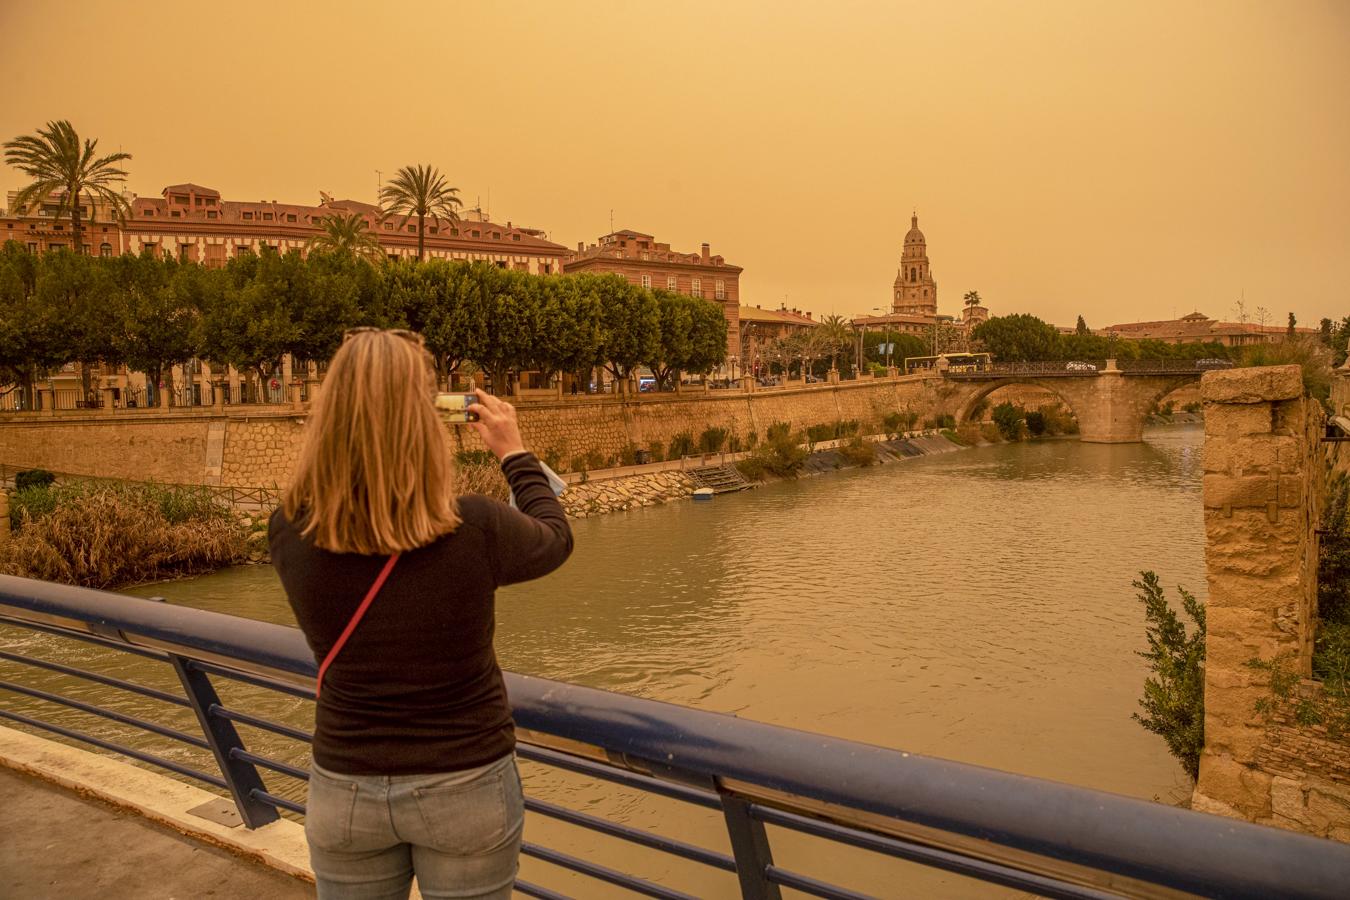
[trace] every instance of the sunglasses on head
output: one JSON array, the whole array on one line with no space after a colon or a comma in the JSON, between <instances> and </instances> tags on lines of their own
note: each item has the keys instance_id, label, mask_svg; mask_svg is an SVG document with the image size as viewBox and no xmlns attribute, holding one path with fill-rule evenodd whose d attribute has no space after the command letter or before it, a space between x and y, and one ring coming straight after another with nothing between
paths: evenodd
<instances>
[{"instance_id":1,"label":"sunglasses on head","mask_svg":"<svg viewBox=\"0 0 1350 900\"><path fill-rule=\"evenodd\" d=\"M369 326L363 326L346 330L343 335L344 341L355 335L365 333L387 333L413 342L420 346L425 342L421 334L405 329L385 329Z\"/></svg>"}]
</instances>

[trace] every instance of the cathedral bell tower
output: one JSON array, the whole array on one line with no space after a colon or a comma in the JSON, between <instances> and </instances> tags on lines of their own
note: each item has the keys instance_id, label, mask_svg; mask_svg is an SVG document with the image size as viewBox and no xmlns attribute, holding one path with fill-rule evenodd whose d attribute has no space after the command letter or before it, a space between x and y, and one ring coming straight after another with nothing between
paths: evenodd
<instances>
[{"instance_id":1,"label":"cathedral bell tower","mask_svg":"<svg viewBox=\"0 0 1350 900\"><path fill-rule=\"evenodd\" d=\"M925 316L937 316L937 287L931 273L926 248L926 240L917 223L917 214L913 214L911 227L904 239L902 262L893 286L892 313Z\"/></svg>"}]
</instances>

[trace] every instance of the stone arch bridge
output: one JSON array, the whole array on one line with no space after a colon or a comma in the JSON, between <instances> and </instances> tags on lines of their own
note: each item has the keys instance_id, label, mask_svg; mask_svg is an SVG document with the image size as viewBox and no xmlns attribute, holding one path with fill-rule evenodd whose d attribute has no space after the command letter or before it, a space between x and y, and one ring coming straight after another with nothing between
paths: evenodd
<instances>
[{"instance_id":1,"label":"stone arch bridge","mask_svg":"<svg viewBox=\"0 0 1350 900\"><path fill-rule=\"evenodd\" d=\"M1077 417L1082 441L1100 443L1141 442L1145 419L1156 403L1168 394L1187 383L1198 381L1205 370L1189 360L1147 360L1125 361L1105 360L1092 362L995 363L979 371L943 372L940 392L942 412L954 416L958 424L966 422L979 402L998 389L1010 385L1030 385L1045 389L1060 398Z\"/></svg>"}]
</instances>

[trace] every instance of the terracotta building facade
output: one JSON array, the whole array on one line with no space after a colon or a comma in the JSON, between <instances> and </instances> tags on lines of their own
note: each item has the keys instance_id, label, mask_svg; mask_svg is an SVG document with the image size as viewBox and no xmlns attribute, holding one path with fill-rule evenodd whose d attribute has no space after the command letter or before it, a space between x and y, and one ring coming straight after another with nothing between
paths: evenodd
<instances>
[{"instance_id":1,"label":"terracotta building facade","mask_svg":"<svg viewBox=\"0 0 1350 900\"><path fill-rule=\"evenodd\" d=\"M629 230L621 230L600 237L595 244L578 243L576 251L565 263L564 270L568 274L586 272L621 274L631 283L649 288L658 288L714 301L720 305L728 323L727 352L729 358L740 356L739 311L739 277L743 268L727 263L722 256L711 254L709 243L703 243L698 254L673 251L668 243L657 242L652 235Z\"/></svg>"},{"instance_id":2,"label":"terracotta building facade","mask_svg":"<svg viewBox=\"0 0 1350 900\"><path fill-rule=\"evenodd\" d=\"M227 200L215 189L192 183L166 186L158 198L127 196L132 214L119 224L107 209L95 209L96 224L85 229L85 248L88 253L105 256L148 251L214 267L222 266L232 256L269 247L279 252L304 251L307 242L321 231L321 221L329 215L361 214L367 221L369 230L392 259L417 257L417 223L395 216L381 222L378 206L354 200L336 200L323 193L318 206L275 202ZM469 210L457 222L429 222L425 241L427 258L479 261L533 274L561 273L567 248L549 241L541 230L491 222L478 210ZM71 247L70 220L53 221L54 204L44 204L0 217L0 241L15 239L35 252Z\"/></svg>"}]
</instances>

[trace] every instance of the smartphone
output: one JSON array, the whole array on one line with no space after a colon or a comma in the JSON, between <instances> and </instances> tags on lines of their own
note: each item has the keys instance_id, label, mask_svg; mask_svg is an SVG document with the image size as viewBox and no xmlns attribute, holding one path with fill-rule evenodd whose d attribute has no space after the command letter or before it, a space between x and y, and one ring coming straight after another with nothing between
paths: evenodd
<instances>
[{"instance_id":1,"label":"smartphone","mask_svg":"<svg viewBox=\"0 0 1350 900\"><path fill-rule=\"evenodd\" d=\"M478 421L478 414L470 407L478 402L476 394L452 393L440 393L435 396L433 403L436 409L443 414L447 421L454 424Z\"/></svg>"}]
</instances>

